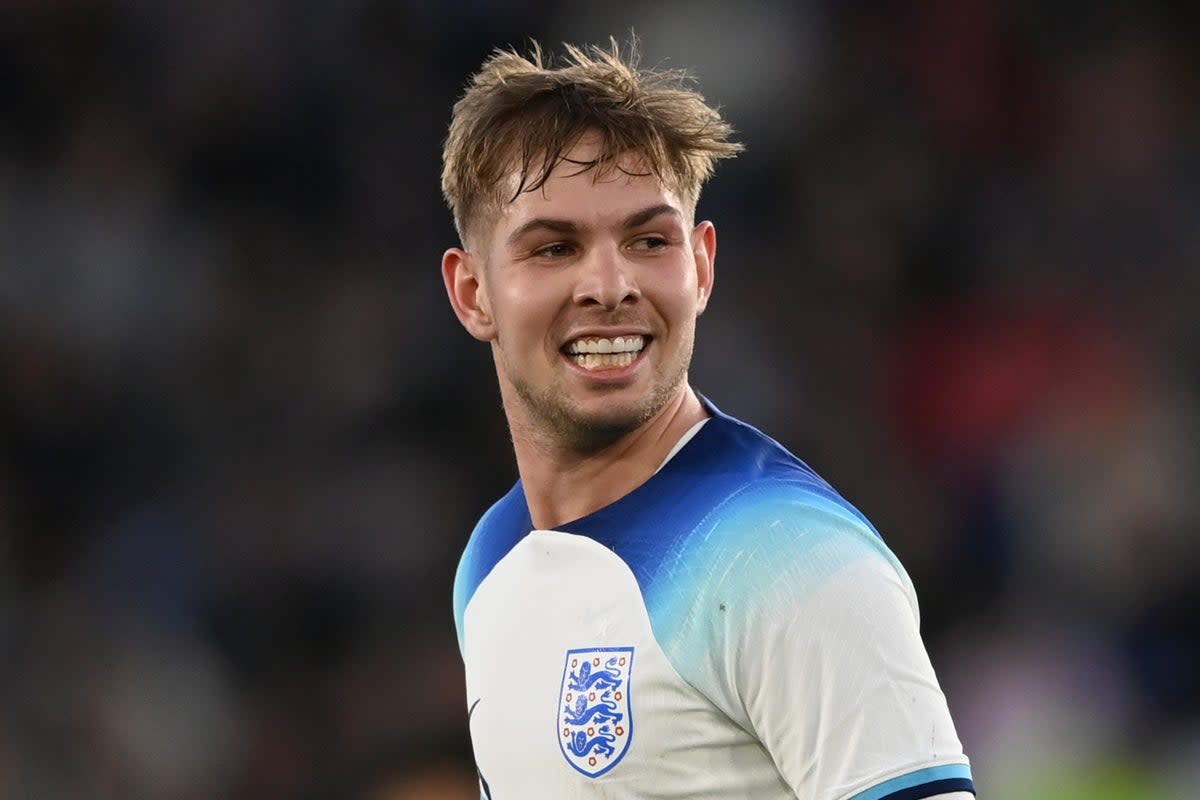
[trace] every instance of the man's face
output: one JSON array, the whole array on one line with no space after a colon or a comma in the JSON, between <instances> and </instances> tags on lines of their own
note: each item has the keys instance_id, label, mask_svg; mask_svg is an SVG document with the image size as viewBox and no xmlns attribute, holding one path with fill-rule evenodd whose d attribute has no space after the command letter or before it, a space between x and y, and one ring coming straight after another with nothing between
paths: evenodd
<instances>
[{"instance_id":1,"label":"man's face","mask_svg":"<svg viewBox=\"0 0 1200 800\"><path fill-rule=\"evenodd\" d=\"M586 138L559 165L541 190L521 193L501 214L488 235L468 257L477 285L478 306L489 324L471 332L491 342L502 391L513 420L528 424L557 443L579 450L599 449L650 420L684 389L692 353L696 319L705 306L711 288L715 233L710 222L692 228L690 209L632 156L597 179L592 170L580 173L578 163L594 159L597 144Z\"/></svg>"}]
</instances>

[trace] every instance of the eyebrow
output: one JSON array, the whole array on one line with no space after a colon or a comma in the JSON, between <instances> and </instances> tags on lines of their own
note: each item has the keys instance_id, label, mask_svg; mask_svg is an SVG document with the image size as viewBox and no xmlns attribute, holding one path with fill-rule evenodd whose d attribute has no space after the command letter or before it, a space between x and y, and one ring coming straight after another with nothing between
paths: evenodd
<instances>
[{"instance_id":1,"label":"eyebrow","mask_svg":"<svg viewBox=\"0 0 1200 800\"><path fill-rule=\"evenodd\" d=\"M580 229L573 221L559 218L539 217L528 221L517 227L509 236L507 240L510 245L515 243L530 232L537 230L546 230L558 233L578 233ZM638 227L661 215L667 214L679 218L683 218L681 212L670 204L660 203L632 213L619 224L622 229L630 229Z\"/></svg>"},{"instance_id":2,"label":"eyebrow","mask_svg":"<svg viewBox=\"0 0 1200 800\"><path fill-rule=\"evenodd\" d=\"M682 218L680 211L671 205L665 203L655 205L629 215L622 224L623 228L628 229L638 227L645 224L658 216L666 214L672 215L678 218Z\"/></svg>"}]
</instances>

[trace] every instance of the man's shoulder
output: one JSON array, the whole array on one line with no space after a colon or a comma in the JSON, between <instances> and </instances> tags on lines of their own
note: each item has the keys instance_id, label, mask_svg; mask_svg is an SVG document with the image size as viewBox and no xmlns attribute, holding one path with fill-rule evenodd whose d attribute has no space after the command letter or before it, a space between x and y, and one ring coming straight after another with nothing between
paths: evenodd
<instances>
[{"instance_id":1,"label":"man's shoulder","mask_svg":"<svg viewBox=\"0 0 1200 800\"><path fill-rule=\"evenodd\" d=\"M694 495L702 511L672 548L674 557L690 564L694 574L725 574L732 583L744 582L749 593L778 580L787 584L791 593L811 591L854 563L871 562L908 583L902 566L870 519L820 475L780 443L750 425L714 409L710 438L702 445L713 449L713 481L701 481Z\"/></svg>"},{"instance_id":2,"label":"man's shoulder","mask_svg":"<svg viewBox=\"0 0 1200 800\"><path fill-rule=\"evenodd\" d=\"M466 607L478 586L497 563L528 533L532 526L522 487L519 481L485 512L475 526L460 559L454 583L454 610L460 638L462 634L462 622Z\"/></svg>"},{"instance_id":3,"label":"man's shoulder","mask_svg":"<svg viewBox=\"0 0 1200 800\"><path fill-rule=\"evenodd\" d=\"M646 592L653 594L664 579L675 586L682 575L707 576L726 573L732 564L750 582L769 578L781 564L816 563L832 569L866 557L895 562L894 558L867 517L789 450L755 428L718 412L693 439L647 486L602 513L567 529L597 540L626 560Z\"/></svg>"},{"instance_id":4,"label":"man's shoulder","mask_svg":"<svg viewBox=\"0 0 1200 800\"><path fill-rule=\"evenodd\" d=\"M878 538L879 534L867 517L810 466L777 441L751 425L719 412L713 423L713 435L707 443L717 467L712 472L714 479L708 489L708 495L715 502L711 514L734 519L751 524L778 524L782 521L816 521L831 515L843 518L854 527L865 531Z\"/></svg>"},{"instance_id":5,"label":"man's shoulder","mask_svg":"<svg viewBox=\"0 0 1200 800\"><path fill-rule=\"evenodd\" d=\"M629 563L639 581L655 637L679 673L734 719L746 719L731 673L726 670L736 654L766 647L764 637L801 635L788 627L798 624L804 636L816 637L841 617L829 613L828 600L849 584L851 591L874 596L899 585L904 596L912 594L903 568L866 517L819 475L782 446L750 426L728 417L715 417L705 428L711 428L708 439L697 444L711 449L704 469L695 469L694 510L671 514L655 536L630 551ZM714 660L712 653L727 654Z\"/></svg>"},{"instance_id":6,"label":"man's shoulder","mask_svg":"<svg viewBox=\"0 0 1200 800\"><path fill-rule=\"evenodd\" d=\"M478 540L514 532L526 525L529 519L528 508L521 483L517 481L502 497L497 500L482 514L472 531L468 546L476 545Z\"/></svg>"},{"instance_id":7,"label":"man's shoulder","mask_svg":"<svg viewBox=\"0 0 1200 800\"><path fill-rule=\"evenodd\" d=\"M865 560L888 563L899 571L900 565L874 526L859 510L828 485L808 480L802 475L785 473L759 477L745 482L711 504L705 516L684 534L674 550L679 560L691 563L700 575L720 568L731 573L730 580L746 582L750 589L767 585L786 575L795 588L816 586L846 566Z\"/></svg>"}]
</instances>

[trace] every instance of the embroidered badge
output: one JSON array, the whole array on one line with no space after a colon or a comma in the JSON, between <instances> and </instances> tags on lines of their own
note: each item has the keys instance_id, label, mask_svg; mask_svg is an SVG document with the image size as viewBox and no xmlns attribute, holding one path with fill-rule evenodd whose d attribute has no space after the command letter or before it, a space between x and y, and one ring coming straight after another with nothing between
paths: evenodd
<instances>
[{"instance_id":1,"label":"embroidered badge","mask_svg":"<svg viewBox=\"0 0 1200 800\"><path fill-rule=\"evenodd\" d=\"M559 699L558 724L558 739L565 758L576 770L592 778L605 774L616 766L627 752L631 742L633 725L630 698L630 680L634 651L633 646L575 649L567 650Z\"/></svg>"}]
</instances>

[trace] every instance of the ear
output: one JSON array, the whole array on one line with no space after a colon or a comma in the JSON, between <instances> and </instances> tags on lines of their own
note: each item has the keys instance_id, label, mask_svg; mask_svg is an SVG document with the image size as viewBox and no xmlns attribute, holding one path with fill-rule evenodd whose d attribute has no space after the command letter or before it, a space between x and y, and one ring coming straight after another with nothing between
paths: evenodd
<instances>
[{"instance_id":1,"label":"ear","mask_svg":"<svg viewBox=\"0 0 1200 800\"><path fill-rule=\"evenodd\" d=\"M495 338L495 327L485 289L478 274L480 266L472 254L459 248L449 248L444 254L442 260L442 275L450 303L461 324L475 338L481 341L490 341Z\"/></svg>"},{"instance_id":2,"label":"ear","mask_svg":"<svg viewBox=\"0 0 1200 800\"><path fill-rule=\"evenodd\" d=\"M715 226L710 221L703 221L694 228L692 236L693 253L697 271L697 285L698 299L697 314L703 313L712 292L715 278L715 271L716 237Z\"/></svg>"}]
</instances>

